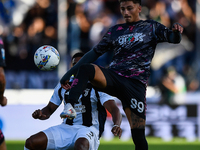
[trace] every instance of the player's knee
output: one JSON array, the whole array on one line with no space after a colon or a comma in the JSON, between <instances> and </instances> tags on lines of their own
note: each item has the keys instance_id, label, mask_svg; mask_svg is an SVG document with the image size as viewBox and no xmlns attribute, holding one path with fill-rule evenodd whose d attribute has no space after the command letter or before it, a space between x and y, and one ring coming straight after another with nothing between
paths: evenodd
<instances>
[{"instance_id":1,"label":"player's knee","mask_svg":"<svg viewBox=\"0 0 200 150\"><path fill-rule=\"evenodd\" d=\"M25 147L29 149L34 149L34 143L32 138L30 136L27 140L26 138L25 145Z\"/></svg>"},{"instance_id":2,"label":"player's knee","mask_svg":"<svg viewBox=\"0 0 200 150\"><path fill-rule=\"evenodd\" d=\"M85 138L80 138L78 139L77 139L74 146L74 150L89 150L89 141Z\"/></svg>"},{"instance_id":3,"label":"player's knee","mask_svg":"<svg viewBox=\"0 0 200 150\"><path fill-rule=\"evenodd\" d=\"M93 79L95 74L95 68L92 64L86 63L87 64L82 64L79 69L79 72L82 72L83 75L83 72L86 73L87 76L88 74L89 78L89 79Z\"/></svg>"}]
</instances>

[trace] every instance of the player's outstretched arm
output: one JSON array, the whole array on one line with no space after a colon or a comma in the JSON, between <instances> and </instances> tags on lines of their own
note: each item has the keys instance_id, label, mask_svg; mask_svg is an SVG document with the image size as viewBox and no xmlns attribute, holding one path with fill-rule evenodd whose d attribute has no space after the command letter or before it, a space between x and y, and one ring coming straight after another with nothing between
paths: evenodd
<instances>
[{"instance_id":1,"label":"player's outstretched arm","mask_svg":"<svg viewBox=\"0 0 200 150\"><path fill-rule=\"evenodd\" d=\"M63 88L64 88L63 85L67 84L72 74L75 74L78 70L78 69L80 66L81 65L85 63L91 63L95 61L100 55L98 55L93 49L91 50L84 55L78 62L78 63L71 68L61 79L60 82Z\"/></svg>"},{"instance_id":2,"label":"player's outstretched arm","mask_svg":"<svg viewBox=\"0 0 200 150\"><path fill-rule=\"evenodd\" d=\"M32 117L35 119L45 120L49 118L54 112L54 111L59 107L51 102L49 102L48 105L41 110L40 109L36 110L32 113Z\"/></svg>"},{"instance_id":3,"label":"player's outstretched arm","mask_svg":"<svg viewBox=\"0 0 200 150\"><path fill-rule=\"evenodd\" d=\"M122 129L120 127L122 119L122 116L119 109L116 104L114 100L109 100L107 101L103 104L104 106L109 112L112 116L112 118L114 125L111 131L115 136L119 136L120 139L122 133Z\"/></svg>"},{"instance_id":4,"label":"player's outstretched arm","mask_svg":"<svg viewBox=\"0 0 200 150\"><path fill-rule=\"evenodd\" d=\"M181 33L182 35L183 31L184 30L182 25L178 23L174 23L172 27L172 31L168 33L169 43L176 43L174 44L179 43L180 43L182 37Z\"/></svg>"}]
</instances>

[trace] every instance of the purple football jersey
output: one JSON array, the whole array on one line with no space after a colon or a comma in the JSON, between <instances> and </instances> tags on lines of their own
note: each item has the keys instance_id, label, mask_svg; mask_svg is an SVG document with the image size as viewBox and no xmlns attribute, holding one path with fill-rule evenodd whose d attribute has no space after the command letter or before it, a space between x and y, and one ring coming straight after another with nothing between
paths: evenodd
<instances>
[{"instance_id":1,"label":"purple football jersey","mask_svg":"<svg viewBox=\"0 0 200 150\"><path fill-rule=\"evenodd\" d=\"M133 23L126 24L128 23L120 24L116 25L110 28L99 43L93 48L95 52L101 55L108 51L114 51L114 55L110 64L108 68L114 71L118 74L125 77L130 78L136 79L140 81L145 84L147 84L150 73L150 66L155 50L157 43L162 42L168 42L168 34L171 30L159 23L153 20L148 20L144 21L140 20L140 21Z\"/></svg>"}]
</instances>

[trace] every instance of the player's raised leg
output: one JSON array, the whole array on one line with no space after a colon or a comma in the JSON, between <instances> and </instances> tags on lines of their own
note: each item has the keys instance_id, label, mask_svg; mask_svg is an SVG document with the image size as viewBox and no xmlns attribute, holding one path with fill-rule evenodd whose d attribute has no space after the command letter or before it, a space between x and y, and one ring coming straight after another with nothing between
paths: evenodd
<instances>
[{"instance_id":1,"label":"player's raised leg","mask_svg":"<svg viewBox=\"0 0 200 150\"><path fill-rule=\"evenodd\" d=\"M70 95L69 93L68 102L69 102L73 105L74 103L78 103L78 99L80 95L81 95L83 90L85 90L86 86L89 80L91 82L94 87L101 88L101 89L106 87L106 80L104 75L100 68L96 65L92 64L84 64L82 65L81 65L75 78L71 86Z\"/></svg>"},{"instance_id":2,"label":"player's raised leg","mask_svg":"<svg viewBox=\"0 0 200 150\"><path fill-rule=\"evenodd\" d=\"M75 78L71 86L71 89L69 94L68 101L65 103L68 103L61 114L60 115L61 118L75 118L75 111L73 107L74 103L78 103L78 99L86 87L88 81L90 81L94 87L96 87L102 89L106 87L107 83L106 84L106 79L103 73L100 68L96 65L92 64L85 64L81 65Z\"/></svg>"}]
</instances>

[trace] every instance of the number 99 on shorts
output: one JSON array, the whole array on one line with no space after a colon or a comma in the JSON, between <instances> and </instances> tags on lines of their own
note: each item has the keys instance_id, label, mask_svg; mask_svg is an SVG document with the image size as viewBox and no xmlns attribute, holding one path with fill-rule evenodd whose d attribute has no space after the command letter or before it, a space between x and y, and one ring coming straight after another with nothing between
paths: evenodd
<instances>
[{"instance_id":1,"label":"number 99 on shorts","mask_svg":"<svg viewBox=\"0 0 200 150\"><path fill-rule=\"evenodd\" d=\"M141 113L144 111L144 103L140 101L139 103L135 98L132 98L131 101L131 105L130 105L132 109L137 109L138 112Z\"/></svg>"}]
</instances>

